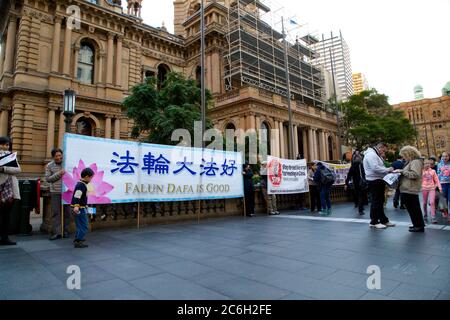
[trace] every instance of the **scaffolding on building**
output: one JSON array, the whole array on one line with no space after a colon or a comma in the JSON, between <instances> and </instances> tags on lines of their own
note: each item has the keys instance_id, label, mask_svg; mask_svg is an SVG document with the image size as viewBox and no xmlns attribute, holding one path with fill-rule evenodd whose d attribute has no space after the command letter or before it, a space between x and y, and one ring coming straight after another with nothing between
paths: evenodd
<instances>
[{"instance_id":1,"label":"scaffolding on building","mask_svg":"<svg viewBox=\"0 0 450 320\"><path fill-rule=\"evenodd\" d=\"M276 30L277 18L275 14L278 10L272 11L270 1L254 0L232 0L228 7L228 25L227 36L228 48L226 48L224 74L226 90L230 91L243 86L248 85L278 94L287 98L287 86L286 67L284 51L285 47L284 41L288 41L288 65L289 81L291 92L291 98L304 105L309 105L323 108L325 104L325 98L324 89L325 83L323 74L320 68L312 65L311 61L317 54L309 46L308 41L314 41L314 37L304 37L289 41L284 37L283 32Z\"/></svg>"}]
</instances>

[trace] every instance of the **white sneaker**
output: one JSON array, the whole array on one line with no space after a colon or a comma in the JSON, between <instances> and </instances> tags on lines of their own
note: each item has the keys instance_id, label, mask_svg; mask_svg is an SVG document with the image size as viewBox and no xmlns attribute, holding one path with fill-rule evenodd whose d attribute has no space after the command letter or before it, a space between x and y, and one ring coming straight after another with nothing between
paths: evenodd
<instances>
[{"instance_id":1,"label":"white sneaker","mask_svg":"<svg viewBox=\"0 0 450 320\"><path fill-rule=\"evenodd\" d=\"M385 224L382 224L387 227L395 227L396 225L396 224L389 222Z\"/></svg>"},{"instance_id":2,"label":"white sneaker","mask_svg":"<svg viewBox=\"0 0 450 320\"><path fill-rule=\"evenodd\" d=\"M370 225L371 228L380 229L386 229L387 227L386 225L379 223L375 225L371 224Z\"/></svg>"}]
</instances>

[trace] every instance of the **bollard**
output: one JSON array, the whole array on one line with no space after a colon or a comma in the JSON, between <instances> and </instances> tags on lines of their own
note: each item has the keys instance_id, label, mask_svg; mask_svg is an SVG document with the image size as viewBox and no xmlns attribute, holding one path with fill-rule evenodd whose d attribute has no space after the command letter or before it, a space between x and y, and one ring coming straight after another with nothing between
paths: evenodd
<instances>
[{"instance_id":1,"label":"bollard","mask_svg":"<svg viewBox=\"0 0 450 320\"><path fill-rule=\"evenodd\" d=\"M31 235L32 229L30 223L30 213L32 209L31 198L32 200L32 185L29 180L25 180L22 184L21 193L21 202L19 222L19 235Z\"/></svg>"}]
</instances>

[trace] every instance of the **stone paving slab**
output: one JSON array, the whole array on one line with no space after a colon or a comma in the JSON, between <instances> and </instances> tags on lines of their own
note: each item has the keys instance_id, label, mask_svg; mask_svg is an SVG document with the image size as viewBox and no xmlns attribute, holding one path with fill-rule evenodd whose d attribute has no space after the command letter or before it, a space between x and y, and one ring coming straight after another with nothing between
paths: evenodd
<instances>
[{"instance_id":1,"label":"stone paving slab","mask_svg":"<svg viewBox=\"0 0 450 320\"><path fill-rule=\"evenodd\" d=\"M287 211L278 216L259 215L249 219L238 217L224 218L157 226L139 229L103 230L90 233L87 238L90 247L86 249L73 249L71 238L50 242L44 234L27 237L12 237L19 245L14 247L0 247L0 299L90 299L108 300L125 299L141 300L166 299L200 300L223 299L299 300L320 299L359 299L366 300L431 299L450 300L450 228L445 224L428 226L424 234L412 234L408 232L409 218L404 211L388 208L387 213L391 220L400 222L397 227L384 230L371 230L368 226L367 216L359 217L351 205L337 205L331 217L319 217L306 211ZM68 276L66 272L68 265L78 265L81 270L81 290L68 290L66 286ZM368 290L367 285L367 267L375 264L381 268L381 290Z\"/></svg>"}]
</instances>

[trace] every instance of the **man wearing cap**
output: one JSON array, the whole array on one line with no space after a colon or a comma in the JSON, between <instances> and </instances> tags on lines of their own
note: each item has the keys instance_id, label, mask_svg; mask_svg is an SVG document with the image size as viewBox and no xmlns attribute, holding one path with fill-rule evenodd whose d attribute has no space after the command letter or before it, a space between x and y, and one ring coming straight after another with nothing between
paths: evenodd
<instances>
[{"instance_id":1,"label":"man wearing cap","mask_svg":"<svg viewBox=\"0 0 450 320\"><path fill-rule=\"evenodd\" d=\"M270 215L275 215L280 214L277 210L276 198L276 194L268 194L267 187L268 180L267 171L267 161L262 161L261 166L260 174L261 178L261 188L264 198L266 202L267 212Z\"/></svg>"}]
</instances>

